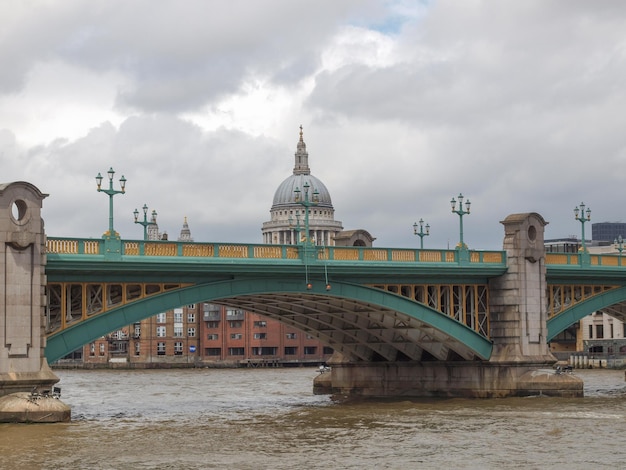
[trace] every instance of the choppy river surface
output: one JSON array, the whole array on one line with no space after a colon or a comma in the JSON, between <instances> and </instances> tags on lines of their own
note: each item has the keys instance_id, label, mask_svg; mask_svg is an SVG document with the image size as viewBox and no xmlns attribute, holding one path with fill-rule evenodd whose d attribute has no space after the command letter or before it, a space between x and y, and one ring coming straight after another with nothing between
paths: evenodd
<instances>
[{"instance_id":1,"label":"choppy river surface","mask_svg":"<svg viewBox=\"0 0 626 470\"><path fill-rule=\"evenodd\" d=\"M542 397L483 400L446 399L434 400L384 400L334 401L328 396L312 395L312 381L318 371L309 368L279 369L104 371L58 370L63 401L72 407L73 422L66 424L0 424L0 469L227 469L431 469L575 469L626 468L626 385L623 371L595 370L576 371L585 381L585 399L566 399Z\"/></svg>"}]
</instances>

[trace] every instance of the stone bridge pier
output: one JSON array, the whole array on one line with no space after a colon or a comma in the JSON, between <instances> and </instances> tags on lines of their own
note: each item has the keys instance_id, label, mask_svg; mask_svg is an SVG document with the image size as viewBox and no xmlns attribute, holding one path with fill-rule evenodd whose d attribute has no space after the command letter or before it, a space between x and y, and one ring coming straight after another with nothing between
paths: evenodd
<instances>
[{"instance_id":1,"label":"stone bridge pier","mask_svg":"<svg viewBox=\"0 0 626 470\"><path fill-rule=\"evenodd\" d=\"M503 222L505 233L503 246L507 254L508 269L504 275L490 280L489 288L490 318L490 337L494 343L490 360L464 361L399 362L362 363L337 355L330 360L331 374L320 374L315 385L338 394L369 396L408 396L477 397L482 398L539 395L583 397L583 381L577 377L567 374L556 374L553 367L556 361L547 344L546 277L544 235L545 220L537 213L510 214Z\"/></svg>"},{"instance_id":2,"label":"stone bridge pier","mask_svg":"<svg viewBox=\"0 0 626 470\"><path fill-rule=\"evenodd\" d=\"M32 184L25 182L0 184L0 264L3 268L0 273L0 421L27 421L50 422L67 421L70 417L70 408L63 404L53 392L53 385L60 380L51 370L44 355L45 347L44 321L45 307L45 237L43 221L41 217L42 200L48 195L42 193Z\"/></svg>"}]
</instances>

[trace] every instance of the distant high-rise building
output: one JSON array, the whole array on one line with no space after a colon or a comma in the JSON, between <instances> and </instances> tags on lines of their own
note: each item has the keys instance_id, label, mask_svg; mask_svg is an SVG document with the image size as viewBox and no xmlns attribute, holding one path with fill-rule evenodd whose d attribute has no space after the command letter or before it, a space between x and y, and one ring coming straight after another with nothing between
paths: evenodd
<instances>
[{"instance_id":1,"label":"distant high-rise building","mask_svg":"<svg viewBox=\"0 0 626 470\"><path fill-rule=\"evenodd\" d=\"M626 223L618 222L601 222L599 223L592 223L592 240L595 242L606 242L613 243L620 236L624 239L626 239Z\"/></svg>"}]
</instances>

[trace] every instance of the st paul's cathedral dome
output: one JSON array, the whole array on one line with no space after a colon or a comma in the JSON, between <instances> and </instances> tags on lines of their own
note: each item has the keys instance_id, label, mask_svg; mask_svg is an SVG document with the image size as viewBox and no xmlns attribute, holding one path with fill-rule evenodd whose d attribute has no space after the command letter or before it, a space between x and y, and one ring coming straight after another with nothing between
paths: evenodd
<instances>
[{"instance_id":1,"label":"st paul's cathedral dome","mask_svg":"<svg viewBox=\"0 0 626 470\"><path fill-rule=\"evenodd\" d=\"M270 211L271 221L265 222L262 227L263 243L274 244L297 244L296 227L300 226L301 236L304 236L305 207L297 201L307 200L318 202L314 205L309 207L309 229L311 240L318 245L334 245L334 238L343 228L341 222L334 220L334 210L330 194L323 182L311 174L306 146L301 125L299 138L295 155L295 162L293 173L280 184L276 190Z\"/></svg>"}]
</instances>

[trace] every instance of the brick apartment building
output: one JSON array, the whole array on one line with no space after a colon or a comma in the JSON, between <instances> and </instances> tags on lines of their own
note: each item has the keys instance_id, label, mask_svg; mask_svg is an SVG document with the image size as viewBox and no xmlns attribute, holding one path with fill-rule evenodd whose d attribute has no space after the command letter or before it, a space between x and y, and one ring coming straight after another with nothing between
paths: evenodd
<instances>
[{"instance_id":1,"label":"brick apartment building","mask_svg":"<svg viewBox=\"0 0 626 470\"><path fill-rule=\"evenodd\" d=\"M303 332L257 314L208 303L201 303L181 307L161 313L99 339L83 347L82 354L75 354L75 360L82 356L82 362L89 367L135 367L139 368L164 367L213 367L226 366L231 367L250 366L322 364L329 358L333 351L315 338Z\"/></svg>"}]
</instances>

